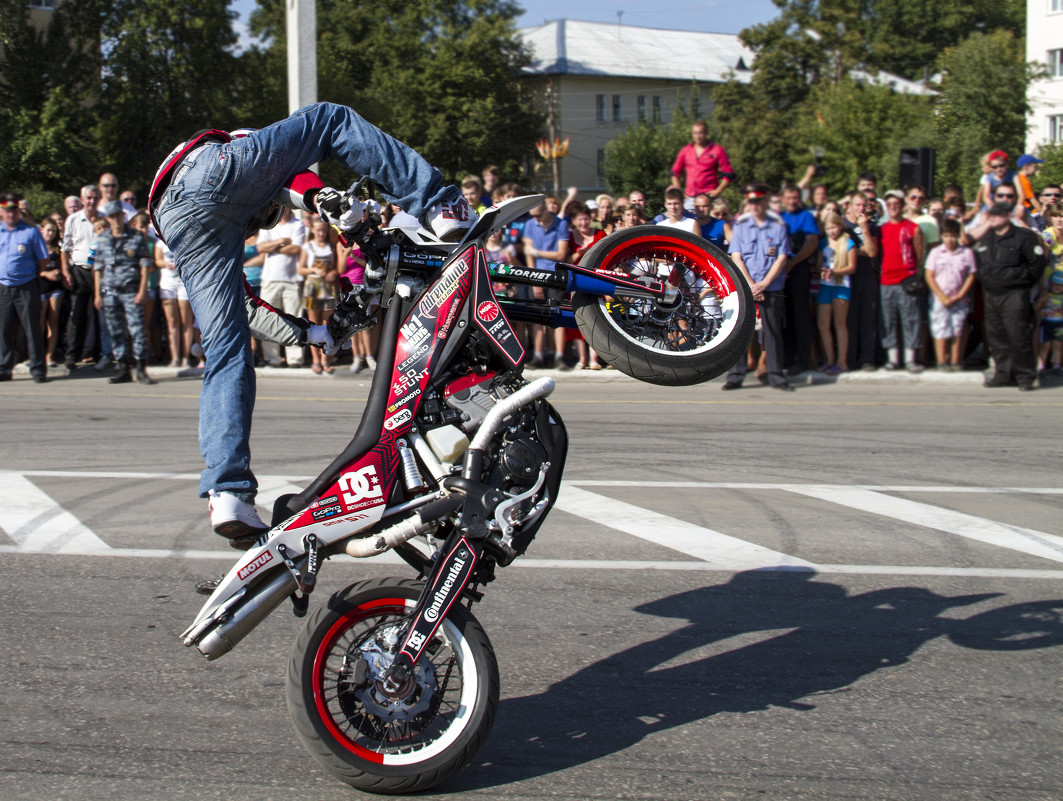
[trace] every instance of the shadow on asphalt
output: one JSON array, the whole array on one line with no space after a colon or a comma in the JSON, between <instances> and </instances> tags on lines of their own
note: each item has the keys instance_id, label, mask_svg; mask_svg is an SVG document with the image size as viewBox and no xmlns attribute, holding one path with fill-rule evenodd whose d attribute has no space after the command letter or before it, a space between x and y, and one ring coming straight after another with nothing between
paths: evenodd
<instances>
[{"instance_id":1,"label":"shadow on asphalt","mask_svg":"<svg viewBox=\"0 0 1063 801\"><path fill-rule=\"evenodd\" d=\"M492 735L474 763L443 789L450 792L488 788L529 779L586 763L622 751L648 735L725 712L750 713L778 706L802 712L815 708L815 695L845 692L860 679L882 669L905 664L923 644L943 635L962 647L1002 651L1052 647L1063 644L1063 600L1020 604L992 610L964 619L941 617L946 611L998 597L995 593L949 597L918 587L899 587L850 596L840 585L813 580L814 571L752 572L737 573L729 582L674 595L634 608L642 614L689 621L685 627L595 662L536 695L502 700ZM739 635L782 629L789 632L720 652L727 644L715 646L715 655L690 660L690 653ZM684 663L661 667L673 659Z\"/></svg>"}]
</instances>

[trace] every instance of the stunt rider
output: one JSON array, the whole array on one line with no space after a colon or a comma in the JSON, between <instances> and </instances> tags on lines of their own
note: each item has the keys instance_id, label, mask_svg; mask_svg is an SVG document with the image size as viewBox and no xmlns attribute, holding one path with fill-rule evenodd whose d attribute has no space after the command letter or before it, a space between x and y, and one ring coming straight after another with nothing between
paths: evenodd
<instances>
[{"instance_id":1,"label":"stunt rider","mask_svg":"<svg viewBox=\"0 0 1063 801\"><path fill-rule=\"evenodd\" d=\"M249 440L255 390L251 335L288 345L314 345L334 354L342 343L333 342L324 325L313 326L254 299L248 300L242 272L244 241L249 232L277 224L280 203L316 213L341 230L350 230L363 218L362 204L323 184L309 167L328 158L335 158L356 174L371 177L387 199L417 217L441 239L458 240L477 219L457 187L444 185L441 173L410 148L379 130L348 107L319 102L261 130L229 132L205 130L178 146L161 165L152 186L148 208L157 231L172 251L200 328L206 360L200 403L200 444L206 467L201 476L200 497L207 497L212 527L236 548L247 548L266 527L253 507L258 485L250 466Z\"/></svg>"}]
</instances>

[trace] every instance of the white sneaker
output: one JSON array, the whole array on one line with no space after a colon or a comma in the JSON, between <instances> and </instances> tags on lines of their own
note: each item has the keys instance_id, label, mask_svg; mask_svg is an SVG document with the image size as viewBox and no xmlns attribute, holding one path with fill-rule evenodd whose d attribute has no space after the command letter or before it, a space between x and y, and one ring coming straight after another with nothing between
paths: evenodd
<instances>
[{"instance_id":1,"label":"white sneaker","mask_svg":"<svg viewBox=\"0 0 1063 801\"><path fill-rule=\"evenodd\" d=\"M358 373L364 366L364 362L362 358L357 356L353 358L352 363L350 367L350 372L354 373Z\"/></svg>"},{"instance_id":2,"label":"white sneaker","mask_svg":"<svg viewBox=\"0 0 1063 801\"><path fill-rule=\"evenodd\" d=\"M366 362L369 370L374 371L377 366L377 362L375 358L371 356L366 356Z\"/></svg>"},{"instance_id":3,"label":"white sneaker","mask_svg":"<svg viewBox=\"0 0 1063 801\"><path fill-rule=\"evenodd\" d=\"M230 493L211 490L208 499L208 508L213 529L218 534L230 539L242 537L263 531L268 528L260 518L253 504L245 502Z\"/></svg>"},{"instance_id":4,"label":"white sneaker","mask_svg":"<svg viewBox=\"0 0 1063 801\"><path fill-rule=\"evenodd\" d=\"M478 217L463 196L456 200L439 202L430 207L422 219L424 225L435 233L440 240L453 242L460 241L465 234L477 221Z\"/></svg>"}]
</instances>

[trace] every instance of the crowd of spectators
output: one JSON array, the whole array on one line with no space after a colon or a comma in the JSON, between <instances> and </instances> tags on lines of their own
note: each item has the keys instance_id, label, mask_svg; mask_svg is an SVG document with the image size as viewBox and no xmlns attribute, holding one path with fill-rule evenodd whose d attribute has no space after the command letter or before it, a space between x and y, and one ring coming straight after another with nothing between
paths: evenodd
<instances>
[{"instance_id":1,"label":"crowd of spectators","mask_svg":"<svg viewBox=\"0 0 1063 801\"><path fill-rule=\"evenodd\" d=\"M558 262L579 262L595 242L618 229L645 224L674 227L703 238L730 255L751 286L758 308L758 334L748 353L729 373L724 389L738 389L748 371L774 388L789 389L789 378L814 369L832 376L851 370L961 371L994 365L984 384L1032 389L1046 374L1063 375L1063 190L1056 186L1031 187L1041 160L1023 154L1012 169L1007 154L996 150L984 159L984 178L971 205L957 185L932 198L918 185L879 193L877 177L867 172L845 196L832 199L812 166L800 181L777 188L751 182L743 186L740 206L733 209L721 193L737 178L723 148L709 140L705 124L699 121L671 167L672 183L661 196L664 212L651 220L644 191L636 189L623 198L604 193L581 200L577 190L547 195L544 203L491 238L487 246L492 261L549 270ZM0 380L10 378L16 355L26 357L33 378L44 381L49 368L115 370L110 381L150 380L143 369L150 363L195 370L204 366L193 312L168 248L155 237L132 192L120 192L117 178L108 172L64 201L64 210L38 222L19 195L4 195L0 240ZM335 305L342 277L359 285L366 265L359 250L342 247L319 217L285 211L279 224L247 239L244 272L253 291L273 306L321 323ZM529 368L602 369L606 367L575 331L516 326L529 349ZM255 343L258 365L331 374L339 363L318 350ZM524 193L491 166L461 181L462 192L477 211ZM360 332L342 363L353 372L375 368L375 331ZM554 289L508 286L497 288L519 298L561 296ZM393 225L403 224L403 211L386 205L378 211Z\"/></svg>"}]
</instances>

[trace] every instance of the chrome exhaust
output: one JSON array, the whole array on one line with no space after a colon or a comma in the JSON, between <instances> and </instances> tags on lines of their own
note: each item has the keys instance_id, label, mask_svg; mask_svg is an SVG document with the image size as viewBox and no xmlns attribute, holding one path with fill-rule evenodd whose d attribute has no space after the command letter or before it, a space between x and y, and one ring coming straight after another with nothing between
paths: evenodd
<instances>
[{"instance_id":1,"label":"chrome exhaust","mask_svg":"<svg viewBox=\"0 0 1063 801\"><path fill-rule=\"evenodd\" d=\"M297 587L296 581L290 572L282 566L275 576L251 592L249 598L228 615L223 617L220 622L200 637L196 645L198 650L210 661L217 659L230 651L266 617L276 609Z\"/></svg>"}]
</instances>

